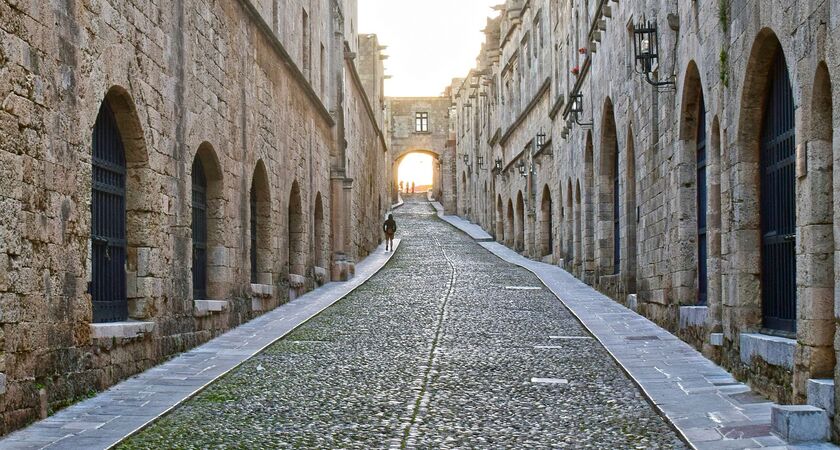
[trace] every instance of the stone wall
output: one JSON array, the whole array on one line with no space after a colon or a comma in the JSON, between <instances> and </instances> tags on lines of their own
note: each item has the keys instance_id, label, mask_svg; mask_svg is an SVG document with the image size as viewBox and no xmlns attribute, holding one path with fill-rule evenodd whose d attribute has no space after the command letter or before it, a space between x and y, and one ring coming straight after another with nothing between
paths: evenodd
<instances>
[{"instance_id":1,"label":"stone wall","mask_svg":"<svg viewBox=\"0 0 840 450\"><path fill-rule=\"evenodd\" d=\"M337 143L344 127L343 106L367 102L363 90L340 86L345 57L344 40L355 46L355 35L335 36L355 14L330 1L176 1L157 4L127 0L0 4L0 90L4 102L0 114L0 383L1 434L37 419L41 410L56 409L209 339L329 279L329 267L348 254L350 263L373 249L379 237L365 231L379 226L376 211L361 211L362 201L340 204L334 185L347 185L344 160L358 165L348 191L364 200L389 196L384 145L374 117L350 105L347 114L361 131L348 137L347 159ZM92 131L102 104L112 109L126 159L126 284L128 323L94 324L89 283L95 268L91 256ZM207 177L207 298L193 298L192 167L199 160ZM251 281L250 191L257 197L257 280ZM337 242L335 236L345 228L357 236L350 242Z\"/></svg>"},{"instance_id":2,"label":"stone wall","mask_svg":"<svg viewBox=\"0 0 840 450\"><path fill-rule=\"evenodd\" d=\"M445 175L441 172L447 170L441 161L449 137L450 115L450 98L446 96L439 97L389 97L386 101L391 167L391 178L395 184L391 187L393 195L392 201L396 201L396 194L399 188L398 183L398 170L403 158L409 154L417 152L433 156L433 196L440 199L442 182ZM418 131L416 125L416 113L428 113L428 131Z\"/></svg>"},{"instance_id":3,"label":"stone wall","mask_svg":"<svg viewBox=\"0 0 840 450\"><path fill-rule=\"evenodd\" d=\"M807 379L835 377L835 295L838 278L834 273L836 193L832 161L838 159L839 89L830 82L838 77L840 30L836 2L757 1L633 2L508 0L498 17L488 21L486 43L468 80L456 89L457 151L502 160L502 170L472 174L458 161L458 210L494 233L498 239L535 258L551 260L623 303L629 294L638 294L638 311L681 337L778 402L807 403ZM796 291L795 332L770 330L762 303L760 170L762 125L773 56L781 50L792 87L795 154L795 269L787 269ZM643 16L658 26L659 56L650 81L671 83L653 86L634 64L633 32ZM706 277L700 280L697 186L706 185ZM767 339L785 358L753 352L755 339ZM699 179L697 150L705 140L705 178ZM491 199L471 186L490 183ZM523 215L516 206L521 192L527 206ZM706 135L697 136L702 117ZM702 280L707 286L705 299L700 296ZM545 47L535 36L547 34ZM521 160L527 177L517 173ZM532 139L546 146L527 145Z\"/></svg>"}]
</instances>

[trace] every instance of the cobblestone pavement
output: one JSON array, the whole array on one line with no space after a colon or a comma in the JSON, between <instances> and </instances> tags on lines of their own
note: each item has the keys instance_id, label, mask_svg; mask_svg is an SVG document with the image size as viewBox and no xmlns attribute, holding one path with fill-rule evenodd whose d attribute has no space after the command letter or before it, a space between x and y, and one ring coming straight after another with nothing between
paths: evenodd
<instances>
[{"instance_id":1,"label":"cobblestone pavement","mask_svg":"<svg viewBox=\"0 0 840 450\"><path fill-rule=\"evenodd\" d=\"M600 346L533 274L493 256L466 236L436 218L430 204L411 199L396 213L402 245L395 256L380 272L354 292L148 428L122 444L122 448L314 447L331 448L685 448L683 443Z\"/></svg>"}]
</instances>

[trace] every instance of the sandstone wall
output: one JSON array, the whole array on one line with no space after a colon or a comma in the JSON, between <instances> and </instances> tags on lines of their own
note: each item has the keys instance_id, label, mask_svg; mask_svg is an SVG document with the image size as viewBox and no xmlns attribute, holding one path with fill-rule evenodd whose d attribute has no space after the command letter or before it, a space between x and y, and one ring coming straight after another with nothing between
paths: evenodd
<instances>
[{"instance_id":1,"label":"sandstone wall","mask_svg":"<svg viewBox=\"0 0 840 450\"><path fill-rule=\"evenodd\" d=\"M0 90L4 102L0 114L0 390L1 434L38 418L40 390L53 410L157 363L284 302L330 277L314 267L329 265L333 257L332 169L336 164L336 94L345 50L332 42L333 28L342 26L330 1L212 1L182 0L160 3L113 0L47 3L21 2L0 4ZM118 338L93 322L88 284L91 278L91 149L93 124L104 101L113 109L127 154L127 285L131 323ZM208 175L208 299L195 299L192 292L191 172L194 159L200 158ZM358 166L353 192L365 186L364 200L388 195L384 149L372 139L377 122L366 114L355 119L362 133L348 137L350 157ZM259 189L259 282L250 283L250 189ZM345 214L357 218L356 229L367 229L380 221L358 201ZM373 235L353 240L350 253L362 257L379 242ZM354 105L363 101L364 91L350 90L345 101ZM211 312L201 300L216 300L225 304L220 312ZM309 31L303 34L303 10L308 16ZM302 51L317 48L307 62Z\"/></svg>"}]
</instances>

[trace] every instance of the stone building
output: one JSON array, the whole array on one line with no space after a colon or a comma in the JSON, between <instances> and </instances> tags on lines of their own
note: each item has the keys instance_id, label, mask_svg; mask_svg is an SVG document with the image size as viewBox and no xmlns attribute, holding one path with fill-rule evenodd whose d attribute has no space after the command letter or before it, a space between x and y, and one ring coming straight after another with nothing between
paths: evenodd
<instances>
[{"instance_id":1,"label":"stone building","mask_svg":"<svg viewBox=\"0 0 840 450\"><path fill-rule=\"evenodd\" d=\"M433 196L441 199L443 191L451 191L452 187L451 165L446 163L445 155L450 134L450 99L447 95L439 97L387 97L386 104L391 165L392 199L396 204L398 189L398 171L401 163L406 156L413 153L420 153L432 156L433 184Z\"/></svg>"},{"instance_id":2,"label":"stone building","mask_svg":"<svg viewBox=\"0 0 840 450\"><path fill-rule=\"evenodd\" d=\"M0 267L0 435L206 340L325 282L351 277L355 262L379 244L379 219L389 207L388 148L382 130L382 112L381 71L380 48L358 43L354 0L261 0L145 2L112 0L69 2L2 2L0 11Z\"/></svg>"},{"instance_id":3,"label":"stone building","mask_svg":"<svg viewBox=\"0 0 840 450\"><path fill-rule=\"evenodd\" d=\"M834 343L840 278L836 274L835 254L840 247L837 196L840 178L835 178L832 163L840 157L837 137L840 91L832 81L840 78L840 3L835 1L755 0L641 1L507 0L496 17L488 20L485 43L475 69L451 91L456 115L458 212L485 227L498 240L531 257L557 264L666 328L777 402L821 406L832 416L837 353ZM481 168L472 162L480 158L494 162ZM840 429L840 419L834 419L835 439Z\"/></svg>"}]
</instances>

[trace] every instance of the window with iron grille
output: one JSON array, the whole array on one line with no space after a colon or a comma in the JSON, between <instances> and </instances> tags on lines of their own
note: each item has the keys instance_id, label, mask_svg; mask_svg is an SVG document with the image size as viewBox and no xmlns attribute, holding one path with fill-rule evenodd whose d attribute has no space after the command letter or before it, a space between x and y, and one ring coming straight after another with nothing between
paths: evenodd
<instances>
[{"instance_id":1,"label":"window with iron grille","mask_svg":"<svg viewBox=\"0 0 840 450\"><path fill-rule=\"evenodd\" d=\"M415 115L415 132L429 132L429 112L417 112Z\"/></svg>"}]
</instances>

